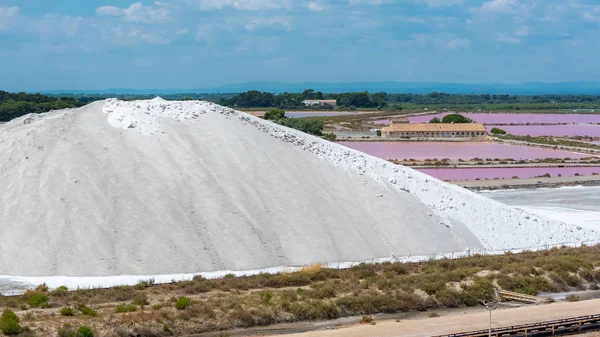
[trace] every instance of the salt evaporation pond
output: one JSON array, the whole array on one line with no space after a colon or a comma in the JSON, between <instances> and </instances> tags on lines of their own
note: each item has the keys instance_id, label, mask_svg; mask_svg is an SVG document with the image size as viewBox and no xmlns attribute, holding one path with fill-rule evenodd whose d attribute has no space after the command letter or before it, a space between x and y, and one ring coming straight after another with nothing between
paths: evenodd
<instances>
[{"instance_id":1,"label":"salt evaporation pond","mask_svg":"<svg viewBox=\"0 0 600 337\"><path fill-rule=\"evenodd\" d=\"M573 136L577 136L600 137L600 125L590 124L554 125L540 125L500 126L487 124L486 129L491 133L491 129L496 127L506 131L509 134L524 136L528 135L533 136L554 136L559 137L566 136L568 137Z\"/></svg>"},{"instance_id":2,"label":"salt evaporation pond","mask_svg":"<svg viewBox=\"0 0 600 337\"><path fill-rule=\"evenodd\" d=\"M290 118L316 117L323 117L340 116L353 115L358 114L357 112L341 111L293 111L291 112L286 112L285 115Z\"/></svg>"},{"instance_id":3,"label":"salt evaporation pond","mask_svg":"<svg viewBox=\"0 0 600 337\"><path fill-rule=\"evenodd\" d=\"M446 168L424 169L418 169L418 170L441 180L459 181L474 180L478 178L482 180L498 178L505 179L509 179L513 177L526 178L532 178L544 175L548 173L553 177L559 177L557 176L568 177L574 176L577 174L584 176L590 176L595 173L600 175L600 167L565 167L561 168L527 167L519 168L466 168L454 169Z\"/></svg>"},{"instance_id":4,"label":"salt evaporation pond","mask_svg":"<svg viewBox=\"0 0 600 337\"><path fill-rule=\"evenodd\" d=\"M495 143L444 142L339 142L337 143L376 157L388 160L391 159L413 159L420 160L437 158L438 159L448 158L451 160L456 160L460 159L467 160L475 158L498 158L503 159L510 158L518 160L553 158L578 158L589 157L590 155L557 150Z\"/></svg>"},{"instance_id":5,"label":"salt evaporation pond","mask_svg":"<svg viewBox=\"0 0 600 337\"><path fill-rule=\"evenodd\" d=\"M460 113L463 115L477 122L487 124L500 124L513 123L517 124L538 123L568 123L577 124L600 123L600 114L519 114L497 113ZM409 117L410 123L428 123L432 118L437 117L441 119L450 113L441 113L437 114L433 114Z\"/></svg>"}]
</instances>

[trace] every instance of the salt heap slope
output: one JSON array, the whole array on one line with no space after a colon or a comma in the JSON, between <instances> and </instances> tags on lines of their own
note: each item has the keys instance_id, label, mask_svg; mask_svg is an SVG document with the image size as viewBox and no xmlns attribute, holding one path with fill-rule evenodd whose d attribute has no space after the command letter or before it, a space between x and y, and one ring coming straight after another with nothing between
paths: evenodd
<instances>
[{"instance_id":1,"label":"salt heap slope","mask_svg":"<svg viewBox=\"0 0 600 337\"><path fill-rule=\"evenodd\" d=\"M97 102L82 108L26 116L0 126L0 237L0 275L41 276L89 276L135 274L167 274L189 272L256 269L284 265L302 265L317 262L360 261L389 256L422 255L478 249L501 249L600 239L597 232L543 219L436 180L420 173L230 109L206 102L170 102L155 100L124 102L116 100Z\"/></svg>"}]
</instances>

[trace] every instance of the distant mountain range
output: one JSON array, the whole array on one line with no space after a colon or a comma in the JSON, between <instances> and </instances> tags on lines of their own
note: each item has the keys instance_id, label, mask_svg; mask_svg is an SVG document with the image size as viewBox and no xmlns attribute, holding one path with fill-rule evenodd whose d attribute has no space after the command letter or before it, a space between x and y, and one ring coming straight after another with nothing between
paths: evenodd
<instances>
[{"instance_id":1,"label":"distant mountain range","mask_svg":"<svg viewBox=\"0 0 600 337\"><path fill-rule=\"evenodd\" d=\"M297 83L275 82L247 82L249 83L230 84L212 88L194 89L128 89L116 88L100 90L62 90L46 91L42 93L51 94L69 93L74 94L94 94L107 95L111 94L130 95L195 93L204 93L219 94L244 92L250 90L257 90L275 93L292 92L300 92L306 89L312 89L328 93L362 91L396 93L406 93L423 94L433 92L440 92L458 94L508 94L525 95L548 94L600 94L600 82L561 82L555 83L529 82L517 84L505 84L483 83L478 84L421 82L353 82L349 83L331 82L309 82Z\"/></svg>"}]
</instances>

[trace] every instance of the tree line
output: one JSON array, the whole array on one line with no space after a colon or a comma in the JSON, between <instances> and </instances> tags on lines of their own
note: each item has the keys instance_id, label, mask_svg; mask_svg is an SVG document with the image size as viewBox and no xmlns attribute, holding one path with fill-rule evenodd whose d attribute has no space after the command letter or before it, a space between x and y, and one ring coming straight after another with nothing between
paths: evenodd
<instances>
[{"instance_id":1,"label":"tree line","mask_svg":"<svg viewBox=\"0 0 600 337\"><path fill-rule=\"evenodd\" d=\"M219 100L219 104L237 108L254 108L309 109L333 109L332 106L317 107L313 106L306 107L301 101L315 99L326 99L335 100L338 106L346 108L381 108L393 106L400 110L402 104L423 105L470 105L497 104L544 104L548 105L555 104L560 108L559 104L595 104L600 105L600 95L571 95L553 94L528 96L501 94L451 94L440 92L434 92L427 94L390 94L383 92L371 93L367 91L361 92L337 93L325 94L319 91L309 89L299 93L291 93L275 94L268 92L262 92L254 90L238 94L229 98L224 97Z\"/></svg>"},{"instance_id":2,"label":"tree line","mask_svg":"<svg viewBox=\"0 0 600 337\"><path fill-rule=\"evenodd\" d=\"M69 97L53 97L39 94L15 93L9 93L4 91L0 91L0 122L5 122L30 113L41 113L55 110L79 107L85 104L73 98Z\"/></svg>"}]
</instances>

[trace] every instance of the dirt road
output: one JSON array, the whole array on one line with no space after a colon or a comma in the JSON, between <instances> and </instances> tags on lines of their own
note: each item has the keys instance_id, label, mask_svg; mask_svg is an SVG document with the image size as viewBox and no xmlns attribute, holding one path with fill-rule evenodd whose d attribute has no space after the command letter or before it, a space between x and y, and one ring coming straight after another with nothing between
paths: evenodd
<instances>
[{"instance_id":1,"label":"dirt road","mask_svg":"<svg viewBox=\"0 0 600 337\"><path fill-rule=\"evenodd\" d=\"M489 328L489 315L483 308L481 312L467 313L458 312L441 317L416 320L388 321L381 321L374 325L359 325L327 331L316 331L298 334L282 335L288 337L294 336L301 337L395 337L399 336L408 337L418 337L454 333L473 330L485 329ZM499 327L544 321L548 320L566 318L600 313L600 300L591 300L580 302L567 302L507 309L498 309L492 313L492 327ZM594 333L587 336L596 336Z\"/></svg>"}]
</instances>

